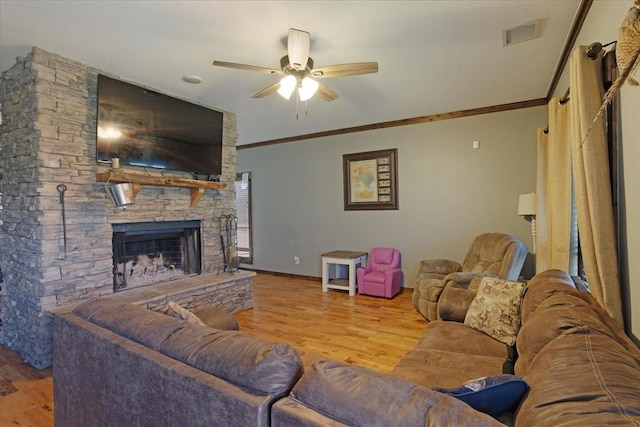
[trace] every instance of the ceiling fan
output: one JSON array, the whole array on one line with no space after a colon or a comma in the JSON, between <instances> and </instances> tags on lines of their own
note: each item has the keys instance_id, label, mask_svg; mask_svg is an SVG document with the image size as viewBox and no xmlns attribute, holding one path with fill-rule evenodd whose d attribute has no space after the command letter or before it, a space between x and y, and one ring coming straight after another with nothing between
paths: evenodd
<instances>
[{"instance_id":1,"label":"ceiling fan","mask_svg":"<svg viewBox=\"0 0 640 427\"><path fill-rule=\"evenodd\" d=\"M351 76L378 72L378 62L367 62L351 63L315 68L313 59L309 56L310 48L310 33L290 27L287 42L287 54L280 59L281 70L249 65L214 60L212 65L224 67L265 73L284 76L280 81L267 87L253 95L253 98L262 98L277 92L286 99L290 99L291 95L297 90L300 101L305 101L309 99L316 93L323 99L327 101L333 101L339 97L338 93L327 86L314 80L325 78Z\"/></svg>"}]
</instances>

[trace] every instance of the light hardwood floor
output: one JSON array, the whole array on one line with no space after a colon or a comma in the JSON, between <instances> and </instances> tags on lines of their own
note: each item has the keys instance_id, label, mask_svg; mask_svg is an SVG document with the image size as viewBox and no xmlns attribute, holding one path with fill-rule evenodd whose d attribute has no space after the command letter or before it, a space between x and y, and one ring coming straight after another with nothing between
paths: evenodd
<instances>
[{"instance_id":1,"label":"light hardwood floor","mask_svg":"<svg viewBox=\"0 0 640 427\"><path fill-rule=\"evenodd\" d=\"M235 315L242 331L256 336L275 341L289 343L304 352L321 354L334 359L368 367L380 372L389 372L406 352L413 347L428 323L416 312L411 303L412 289L405 290L391 300L361 295L349 297L347 292L333 290L322 294L320 281L263 274L258 274L253 280L254 308ZM38 371L21 361L16 354L0 346L0 426L40 427L53 426L53 407L52 368Z\"/></svg>"}]
</instances>

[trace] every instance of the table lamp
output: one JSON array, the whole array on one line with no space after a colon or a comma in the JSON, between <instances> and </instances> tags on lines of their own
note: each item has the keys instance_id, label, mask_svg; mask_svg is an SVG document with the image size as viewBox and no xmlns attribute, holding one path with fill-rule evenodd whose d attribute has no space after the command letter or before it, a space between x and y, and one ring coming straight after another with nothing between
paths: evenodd
<instances>
[{"instance_id":1,"label":"table lamp","mask_svg":"<svg viewBox=\"0 0 640 427\"><path fill-rule=\"evenodd\" d=\"M531 233L533 240L533 248L532 253L536 253L536 222L535 218L537 211L537 201L535 193L531 193L527 194L521 194L519 197L518 211L518 215L523 216L526 220L531 222Z\"/></svg>"}]
</instances>

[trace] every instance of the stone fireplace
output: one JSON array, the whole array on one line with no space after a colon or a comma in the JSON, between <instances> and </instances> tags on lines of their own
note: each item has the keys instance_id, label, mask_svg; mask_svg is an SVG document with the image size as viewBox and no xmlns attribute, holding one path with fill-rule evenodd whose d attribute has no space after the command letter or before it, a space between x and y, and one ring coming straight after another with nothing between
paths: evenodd
<instances>
[{"instance_id":1,"label":"stone fireplace","mask_svg":"<svg viewBox=\"0 0 640 427\"><path fill-rule=\"evenodd\" d=\"M199 219L189 221L172 221L112 224L113 230L113 240L114 293L120 291L142 286L147 286L201 273L201 257L200 224Z\"/></svg>"},{"instance_id":2,"label":"stone fireplace","mask_svg":"<svg viewBox=\"0 0 640 427\"><path fill-rule=\"evenodd\" d=\"M234 114L224 112L222 182L227 186L219 191L204 190L195 203L187 188L141 185L134 204L124 210L115 208L107 198L104 182L99 182L97 175L110 170L96 162L97 69L34 47L26 58L19 58L14 66L3 73L0 83L0 100L3 120L0 127L0 268L3 274L0 343L21 355L25 361L37 368L50 367L52 360L52 311L89 299L132 295L153 288L181 298L180 303L189 304L192 298L183 291L197 281L203 289L214 289L219 280L234 281L233 275L216 274L224 263L220 246L218 219L220 215L235 214L236 127ZM191 174L127 167L125 171L147 176L191 179ZM57 188L61 183L66 186L64 213ZM158 224L169 227L151 240L147 234L156 233ZM136 276L157 276L149 284ZM153 281L166 271L171 280ZM232 301L233 307L247 308L244 302ZM166 290L174 283L185 287L180 290ZM205 301L219 301L202 294L199 298ZM144 230L136 229L136 224L145 224ZM180 269L180 278L170 278Z\"/></svg>"}]
</instances>

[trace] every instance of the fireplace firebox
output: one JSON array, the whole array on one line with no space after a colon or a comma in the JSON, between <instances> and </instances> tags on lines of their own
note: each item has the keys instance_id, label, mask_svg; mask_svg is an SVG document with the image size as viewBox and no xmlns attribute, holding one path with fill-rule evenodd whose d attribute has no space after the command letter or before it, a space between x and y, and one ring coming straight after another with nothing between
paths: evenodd
<instances>
[{"instance_id":1,"label":"fireplace firebox","mask_svg":"<svg viewBox=\"0 0 640 427\"><path fill-rule=\"evenodd\" d=\"M202 266L201 247L201 222L196 219L186 221L174 221L113 224L113 238L114 292L163 282L201 273Z\"/></svg>"}]
</instances>

